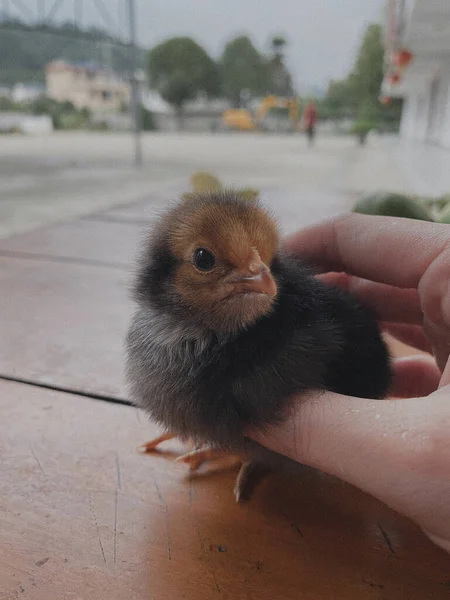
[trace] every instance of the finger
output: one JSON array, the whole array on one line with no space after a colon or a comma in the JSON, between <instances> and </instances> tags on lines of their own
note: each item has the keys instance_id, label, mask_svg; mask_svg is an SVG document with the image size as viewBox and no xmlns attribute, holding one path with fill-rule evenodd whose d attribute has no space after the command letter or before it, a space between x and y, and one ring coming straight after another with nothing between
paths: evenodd
<instances>
[{"instance_id":1,"label":"finger","mask_svg":"<svg viewBox=\"0 0 450 600\"><path fill-rule=\"evenodd\" d=\"M306 398L301 397L293 406L287 420L281 424L263 431L251 430L248 435L269 448L292 459L342 477L348 481L355 466L351 466L371 450L379 453L378 445L383 446L384 439L396 435L398 424L403 427L402 431L407 430L411 422L416 419L416 413L425 414L417 405L415 400L369 400L328 393L311 395ZM421 400L422 405L428 404Z\"/></svg>"},{"instance_id":2,"label":"finger","mask_svg":"<svg viewBox=\"0 0 450 600\"><path fill-rule=\"evenodd\" d=\"M432 354L432 349L425 335L421 326L390 322L383 322L380 324L384 332L389 334L397 340L418 350Z\"/></svg>"},{"instance_id":3,"label":"finger","mask_svg":"<svg viewBox=\"0 0 450 600\"><path fill-rule=\"evenodd\" d=\"M316 265L326 271L345 271L363 278L404 288L416 288L427 267L444 251L450 240L450 233L447 225L399 218L349 214L306 229L291 236L285 241L286 248L305 260Z\"/></svg>"},{"instance_id":4,"label":"finger","mask_svg":"<svg viewBox=\"0 0 450 600\"><path fill-rule=\"evenodd\" d=\"M328 393L298 399L289 420L265 433L252 432L254 439L275 451L312 467L341 478L377 498L398 512L412 519L439 543L437 537L450 539L448 524L448 481L449 473L447 445L445 441L445 425L450 419L450 405L447 392L434 393L426 399L418 398L403 400L367 400Z\"/></svg>"},{"instance_id":5,"label":"finger","mask_svg":"<svg viewBox=\"0 0 450 600\"><path fill-rule=\"evenodd\" d=\"M344 289L354 296L364 305L373 311L379 320L416 324L422 324L423 320L423 314L418 293L416 289L404 289L363 279L349 275L345 273L326 273L318 276L328 284L337 286Z\"/></svg>"},{"instance_id":6,"label":"finger","mask_svg":"<svg viewBox=\"0 0 450 600\"><path fill-rule=\"evenodd\" d=\"M439 386L439 388L450 385L450 360L448 360L443 371L442 377Z\"/></svg>"},{"instance_id":7,"label":"finger","mask_svg":"<svg viewBox=\"0 0 450 600\"><path fill-rule=\"evenodd\" d=\"M389 391L389 396L395 398L407 398L423 396L427 396L438 389L439 383L442 375L435 362L431 357L421 356L413 356L394 360L394 377L393 382Z\"/></svg>"}]
</instances>

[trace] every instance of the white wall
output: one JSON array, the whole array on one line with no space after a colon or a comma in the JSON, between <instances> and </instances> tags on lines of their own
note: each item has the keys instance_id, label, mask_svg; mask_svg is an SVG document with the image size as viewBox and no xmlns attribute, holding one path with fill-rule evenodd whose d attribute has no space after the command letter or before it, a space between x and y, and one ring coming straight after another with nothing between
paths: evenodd
<instances>
[{"instance_id":1,"label":"white wall","mask_svg":"<svg viewBox=\"0 0 450 600\"><path fill-rule=\"evenodd\" d=\"M418 93L417 98L416 122L415 125L415 133L414 138L422 142L426 140L427 136L428 128L428 122L430 107L430 103L431 89L429 84L426 90Z\"/></svg>"},{"instance_id":2,"label":"white wall","mask_svg":"<svg viewBox=\"0 0 450 600\"><path fill-rule=\"evenodd\" d=\"M406 139L413 139L421 141L425 141L427 135L428 125L429 103L429 93L418 90L415 93L411 92L409 96L405 99L400 129L400 135Z\"/></svg>"},{"instance_id":3,"label":"white wall","mask_svg":"<svg viewBox=\"0 0 450 600\"><path fill-rule=\"evenodd\" d=\"M404 98L403 108L402 113L400 127L400 134L402 138L409 139L413 139L415 135L415 121L417 109L417 105L418 95L410 95Z\"/></svg>"},{"instance_id":4,"label":"white wall","mask_svg":"<svg viewBox=\"0 0 450 600\"><path fill-rule=\"evenodd\" d=\"M4 113L0 113L0 132L9 132L18 131L24 134L50 134L53 130L53 125L51 117L47 115L36 116L23 114L23 113L6 112Z\"/></svg>"},{"instance_id":5,"label":"white wall","mask_svg":"<svg viewBox=\"0 0 450 600\"><path fill-rule=\"evenodd\" d=\"M22 119L19 125L19 129L22 133L27 134L32 134L37 135L44 134L48 134L53 132L53 123L51 118L49 115L45 115L35 116L28 115Z\"/></svg>"},{"instance_id":6,"label":"white wall","mask_svg":"<svg viewBox=\"0 0 450 600\"><path fill-rule=\"evenodd\" d=\"M426 136L426 140L433 143L441 144L443 140L443 134L445 127L445 122L449 88L450 82L450 73L444 68L439 77L430 87L430 99L428 119L428 126Z\"/></svg>"},{"instance_id":7,"label":"white wall","mask_svg":"<svg viewBox=\"0 0 450 600\"><path fill-rule=\"evenodd\" d=\"M443 104L441 113L442 115L442 124L440 137L440 141L441 145L447 148L450 148L450 67L446 74L446 93L444 97L443 95L442 102Z\"/></svg>"},{"instance_id":8,"label":"white wall","mask_svg":"<svg viewBox=\"0 0 450 600\"><path fill-rule=\"evenodd\" d=\"M427 80L426 74L417 83L405 99L401 122L400 133L403 138L438 144L450 148L450 68L447 60L442 60L439 75L432 81Z\"/></svg>"}]
</instances>

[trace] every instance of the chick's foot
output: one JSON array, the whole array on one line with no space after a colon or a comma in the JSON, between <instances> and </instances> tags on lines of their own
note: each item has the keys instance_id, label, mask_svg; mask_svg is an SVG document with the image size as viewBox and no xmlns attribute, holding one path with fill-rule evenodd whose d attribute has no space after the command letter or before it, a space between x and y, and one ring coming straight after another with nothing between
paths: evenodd
<instances>
[{"instance_id":1,"label":"chick's foot","mask_svg":"<svg viewBox=\"0 0 450 600\"><path fill-rule=\"evenodd\" d=\"M250 499L257 485L269 472L269 468L256 461L249 460L243 463L237 477L234 489L234 493L237 503L244 502Z\"/></svg>"},{"instance_id":2,"label":"chick's foot","mask_svg":"<svg viewBox=\"0 0 450 600\"><path fill-rule=\"evenodd\" d=\"M226 469L236 465L242 463L242 459L223 450L208 448L199 448L181 456L176 459L176 462L182 462L188 464L191 471L197 471L204 463L213 463L217 470L221 469Z\"/></svg>"},{"instance_id":3,"label":"chick's foot","mask_svg":"<svg viewBox=\"0 0 450 600\"><path fill-rule=\"evenodd\" d=\"M139 446L138 449L140 452L145 453L151 452L156 449L158 445L165 441L167 441L176 437L174 434L166 433L146 443Z\"/></svg>"}]
</instances>

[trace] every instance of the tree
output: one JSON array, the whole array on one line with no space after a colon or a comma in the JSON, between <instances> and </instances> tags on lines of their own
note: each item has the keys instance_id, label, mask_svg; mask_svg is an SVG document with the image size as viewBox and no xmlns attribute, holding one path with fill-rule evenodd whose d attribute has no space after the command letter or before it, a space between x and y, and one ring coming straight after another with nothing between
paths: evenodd
<instances>
[{"instance_id":1,"label":"tree","mask_svg":"<svg viewBox=\"0 0 450 600\"><path fill-rule=\"evenodd\" d=\"M354 83L352 77L342 80L332 80L329 84L326 96L320 104L320 113L323 118L339 119L354 116L356 109L356 103L354 91Z\"/></svg>"},{"instance_id":2,"label":"tree","mask_svg":"<svg viewBox=\"0 0 450 600\"><path fill-rule=\"evenodd\" d=\"M247 36L241 36L233 39L226 45L220 61L222 86L224 95L236 106L240 106L243 92L248 91L249 94L257 96L266 93L269 81L264 59Z\"/></svg>"},{"instance_id":3,"label":"tree","mask_svg":"<svg viewBox=\"0 0 450 600\"><path fill-rule=\"evenodd\" d=\"M148 60L148 69L151 86L159 92L163 98L175 108L178 117L179 127L183 128L183 111L186 101L195 99L201 91L211 97L218 93L219 83L217 66L204 49L189 37L176 37L163 42L149 51Z\"/></svg>"},{"instance_id":4,"label":"tree","mask_svg":"<svg viewBox=\"0 0 450 600\"><path fill-rule=\"evenodd\" d=\"M378 101L384 74L384 56L383 33L381 25L373 24L367 28L352 72L350 76L353 88L352 90L354 101L357 107L358 116L362 114L366 115L370 114L373 121L377 123L381 122L390 127L399 123L401 113L402 101L398 99L394 100L390 106L384 106Z\"/></svg>"},{"instance_id":5,"label":"tree","mask_svg":"<svg viewBox=\"0 0 450 600\"><path fill-rule=\"evenodd\" d=\"M278 35L273 37L271 42L273 54L276 55L282 56L282 51L284 47L285 47L287 43L285 38L282 36Z\"/></svg>"},{"instance_id":6,"label":"tree","mask_svg":"<svg viewBox=\"0 0 450 600\"><path fill-rule=\"evenodd\" d=\"M364 120L370 113L370 120L376 123L382 123L390 128L398 125L401 112L401 100L394 100L390 106L383 106L378 102L384 71L384 52L382 27L378 24L371 24L367 29L350 75L344 80L331 82L326 97L323 102L321 114L326 114L333 118L352 117L361 118L361 114L365 115Z\"/></svg>"},{"instance_id":7,"label":"tree","mask_svg":"<svg viewBox=\"0 0 450 600\"><path fill-rule=\"evenodd\" d=\"M383 78L384 49L382 39L382 27L378 24L372 24L368 28L363 39L353 70L352 75L354 86L354 93L358 104L364 104L376 102L379 94Z\"/></svg>"},{"instance_id":8,"label":"tree","mask_svg":"<svg viewBox=\"0 0 450 600\"><path fill-rule=\"evenodd\" d=\"M272 55L268 62L267 66L270 82L270 92L277 95L284 96L289 96L293 94L292 79L290 74L285 66L283 50L287 43L286 39L282 36L273 36L271 43L272 49Z\"/></svg>"}]
</instances>

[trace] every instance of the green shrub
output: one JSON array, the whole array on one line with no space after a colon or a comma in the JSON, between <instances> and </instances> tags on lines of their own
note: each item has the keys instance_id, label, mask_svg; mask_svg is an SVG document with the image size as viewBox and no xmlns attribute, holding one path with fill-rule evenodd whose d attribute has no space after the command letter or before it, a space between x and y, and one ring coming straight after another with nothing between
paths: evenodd
<instances>
[{"instance_id":1,"label":"green shrub","mask_svg":"<svg viewBox=\"0 0 450 600\"><path fill-rule=\"evenodd\" d=\"M364 214L400 217L429 221L433 220L430 214L423 204L416 200L410 197L395 193L387 192L379 192L363 196L357 201L353 208L353 212Z\"/></svg>"}]
</instances>

